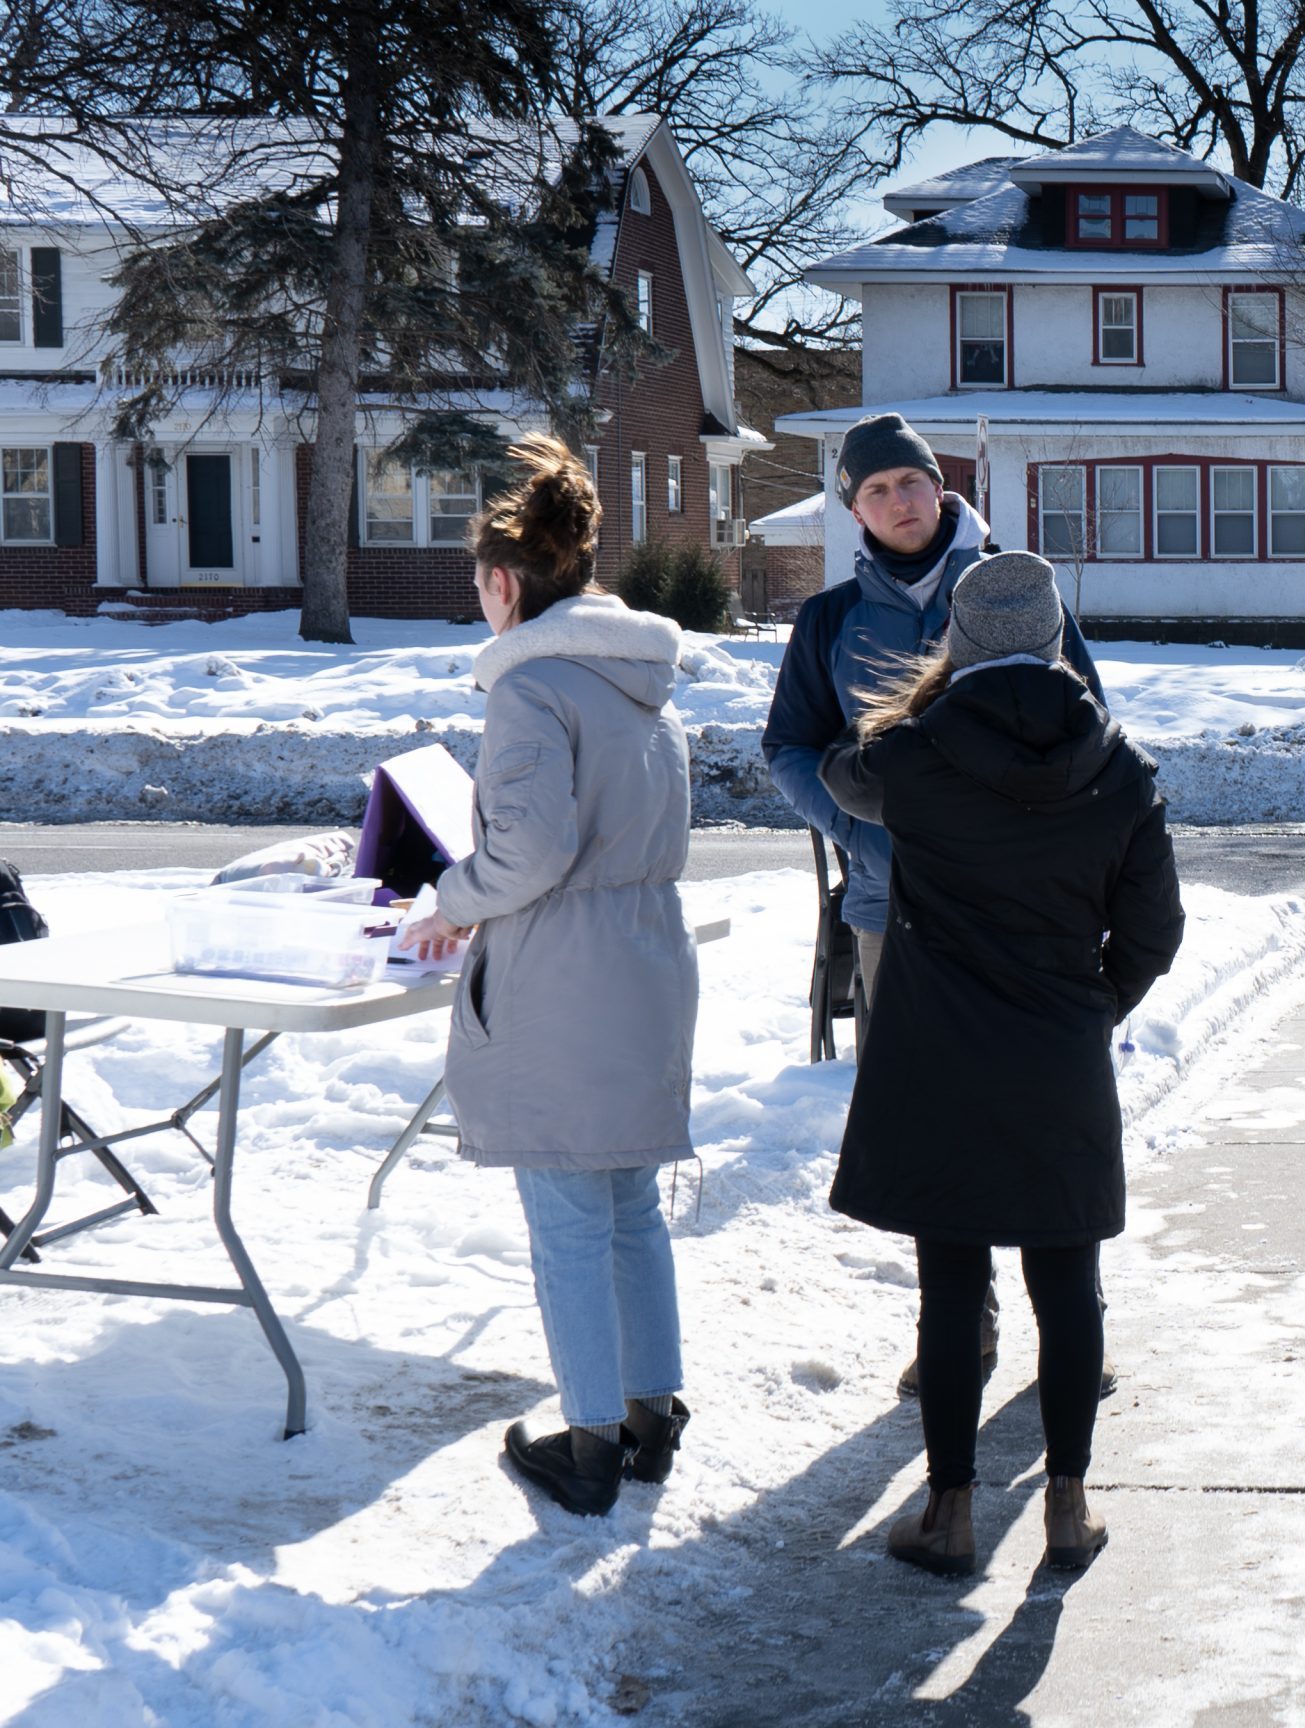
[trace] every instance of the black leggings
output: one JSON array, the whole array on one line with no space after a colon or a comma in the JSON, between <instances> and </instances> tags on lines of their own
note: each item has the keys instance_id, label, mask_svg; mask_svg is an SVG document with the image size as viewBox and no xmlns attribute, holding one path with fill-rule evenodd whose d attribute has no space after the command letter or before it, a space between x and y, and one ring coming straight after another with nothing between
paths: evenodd
<instances>
[{"instance_id":1,"label":"black leggings","mask_svg":"<svg viewBox=\"0 0 1305 1728\"><path fill-rule=\"evenodd\" d=\"M960 1245L917 1239L920 1292L918 1367L919 1397L931 1487L939 1492L973 1482L981 1401L980 1326L990 1271L990 1249L985 1245ZM1080 1247L1022 1248L1023 1273L1039 1329L1038 1386L1046 1445L1047 1474L1084 1477L1090 1460L1091 1440L1099 1398L1104 1347L1102 1318L1096 1283L1097 1246L1091 1243Z\"/></svg>"}]
</instances>

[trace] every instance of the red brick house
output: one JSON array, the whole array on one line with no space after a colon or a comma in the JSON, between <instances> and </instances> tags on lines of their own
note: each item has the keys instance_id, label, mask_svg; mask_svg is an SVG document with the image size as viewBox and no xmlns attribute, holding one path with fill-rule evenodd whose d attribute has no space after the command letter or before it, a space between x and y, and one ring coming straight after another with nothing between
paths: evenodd
<instances>
[{"instance_id":1,"label":"red brick house","mask_svg":"<svg viewBox=\"0 0 1305 1728\"><path fill-rule=\"evenodd\" d=\"M218 408L202 375L158 427L152 449L113 442L106 431L112 407L98 381L99 334L109 303L106 282L123 241L93 204L70 199L38 224L18 201L0 198L0 607L53 608L81 615L109 606L129 611L184 610L206 616L298 606L309 459L300 415L274 382L252 376ZM632 544L651 535L715 546L736 582L743 535L738 469L745 452L766 447L760 435L740 425L734 398L732 312L751 285L708 225L672 132L654 115L610 120L620 153L616 208L598 224L592 252L672 358L631 385L601 378L594 389L601 432L587 452L604 508L599 575L609 583ZM459 617L479 615L462 533L484 496L479 473L420 474L387 458L386 450L403 429L403 409L372 396L360 401L348 602L356 616ZM529 404L505 396L479 405L505 435L543 426ZM133 220L148 229L148 199Z\"/></svg>"}]
</instances>

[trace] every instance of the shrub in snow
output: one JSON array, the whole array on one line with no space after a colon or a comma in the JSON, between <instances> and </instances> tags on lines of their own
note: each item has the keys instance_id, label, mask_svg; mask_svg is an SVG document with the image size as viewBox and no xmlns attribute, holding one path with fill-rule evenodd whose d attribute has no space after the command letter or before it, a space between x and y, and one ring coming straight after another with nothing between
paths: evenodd
<instances>
[{"instance_id":1,"label":"shrub in snow","mask_svg":"<svg viewBox=\"0 0 1305 1728\"><path fill-rule=\"evenodd\" d=\"M672 546L661 540L645 540L630 551L618 572L617 591L629 606L670 616L684 629L709 632L722 628L728 615L729 585L717 558L698 544Z\"/></svg>"}]
</instances>

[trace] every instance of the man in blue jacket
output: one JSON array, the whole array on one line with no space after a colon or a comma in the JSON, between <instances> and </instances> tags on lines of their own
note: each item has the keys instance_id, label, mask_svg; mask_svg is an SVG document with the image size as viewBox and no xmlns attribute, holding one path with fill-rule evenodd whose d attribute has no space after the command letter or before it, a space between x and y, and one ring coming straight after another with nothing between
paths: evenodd
<instances>
[{"instance_id":1,"label":"man in blue jacket","mask_svg":"<svg viewBox=\"0 0 1305 1728\"><path fill-rule=\"evenodd\" d=\"M860 528L852 578L809 598L800 609L780 670L761 746L776 786L801 817L838 843L849 856L849 878L842 916L855 932L867 999L877 970L887 916L890 846L885 829L842 813L817 778L822 754L855 715L854 689L868 689L894 671L900 655L917 653L944 635L953 589L961 573L984 554L988 525L960 495L944 491L942 473L928 444L897 413L860 419L844 436L836 471L838 495ZM1105 701L1098 676L1074 619L1066 611L1063 652L1099 700ZM997 1298L990 1286L983 1335L985 1379L996 1362ZM916 1393L913 1362L898 1383L903 1394Z\"/></svg>"}]
</instances>

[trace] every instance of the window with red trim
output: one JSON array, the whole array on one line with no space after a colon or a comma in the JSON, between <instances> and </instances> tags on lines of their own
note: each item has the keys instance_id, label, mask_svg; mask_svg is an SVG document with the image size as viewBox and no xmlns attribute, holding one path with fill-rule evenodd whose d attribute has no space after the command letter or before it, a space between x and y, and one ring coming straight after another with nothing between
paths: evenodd
<instances>
[{"instance_id":1,"label":"window with red trim","mask_svg":"<svg viewBox=\"0 0 1305 1728\"><path fill-rule=\"evenodd\" d=\"M1094 365L1142 365L1142 292L1140 288L1093 288L1095 325L1094 338Z\"/></svg>"},{"instance_id":2,"label":"window with red trim","mask_svg":"<svg viewBox=\"0 0 1305 1728\"><path fill-rule=\"evenodd\" d=\"M1067 245L1097 249L1156 249L1168 244L1168 205L1167 188L1071 187L1066 192Z\"/></svg>"},{"instance_id":3,"label":"window with red trim","mask_svg":"<svg viewBox=\"0 0 1305 1728\"><path fill-rule=\"evenodd\" d=\"M1227 292L1228 381L1233 388L1252 389L1276 389L1280 387L1280 351L1282 344L1282 300L1279 290L1253 289Z\"/></svg>"},{"instance_id":4,"label":"window with red trim","mask_svg":"<svg viewBox=\"0 0 1305 1728\"><path fill-rule=\"evenodd\" d=\"M1009 374L1008 345L1008 297L1005 291L964 291L954 292L957 349L955 363L956 382L962 386L1007 386Z\"/></svg>"},{"instance_id":5,"label":"window with red trim","mask_svg":"<svg viewBox=\"0 0 1305 1728\"><path fill-rule=\"evenodd\" d=\"M1096 462L1031 464L1029 470L1029 540L1047 557L1064 561L1214 559L1248 561L1305 557L1305 464L1238 462L1177 454Z\"/></svg>"}]
</instances>

